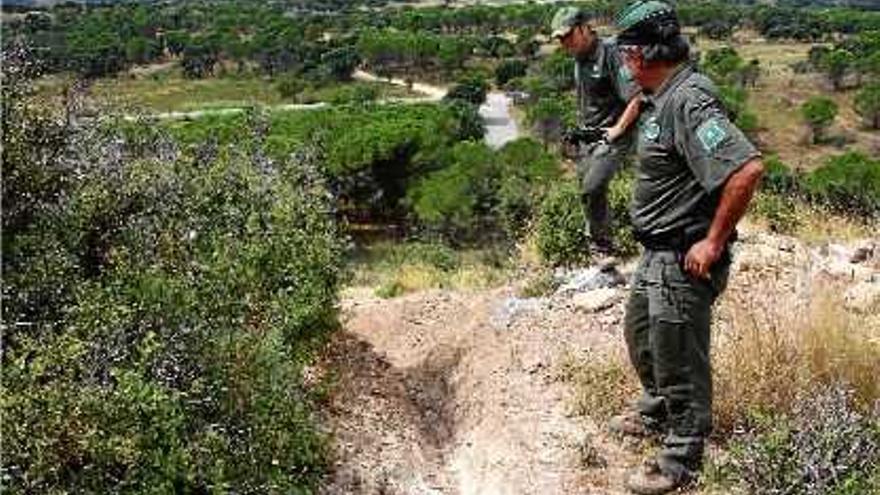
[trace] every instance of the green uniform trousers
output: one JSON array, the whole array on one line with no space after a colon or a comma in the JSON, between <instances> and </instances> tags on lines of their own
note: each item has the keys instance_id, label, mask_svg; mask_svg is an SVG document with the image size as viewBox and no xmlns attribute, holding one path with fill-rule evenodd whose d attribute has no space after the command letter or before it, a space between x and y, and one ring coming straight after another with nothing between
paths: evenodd
<instances>
[{"instance_id":1,"label":"green uniform trousers","mask_svg":"<svg viewBox=\"0 0 880 495\"><path fill-rule=\"evenodd\" d=\"M690 475L701 467L704 442L711 429L712 384L710 362L710 329L712 304L726 286L730 262L729 250L711 269L711 280L697 280L683 269L684 252L646 250L633 276L631 294L626 307L625 336L630 358L642 384L643 394L636 405L646 422L661 426L666 433L658 459L662 472L678 477Z\"/></svg>"},{"instance_id":2,"label":"green uniform trousers","mask_svg":"<svg viewBox=\"0 0 880 495\"><path fill-rule=\"evenodd\" d=\"M615 143L611 145L603 143L592 143L582 147L581 156L577 163L576 169L581 188L582 203L587 221L586 230L589 235L591 243L601 248L612 249L613 243L611 236L611 222L608 197L609 185L615 174L622 166L630 147L629 142L622 139L620 143Z\"/></svg>"}]
</instances>

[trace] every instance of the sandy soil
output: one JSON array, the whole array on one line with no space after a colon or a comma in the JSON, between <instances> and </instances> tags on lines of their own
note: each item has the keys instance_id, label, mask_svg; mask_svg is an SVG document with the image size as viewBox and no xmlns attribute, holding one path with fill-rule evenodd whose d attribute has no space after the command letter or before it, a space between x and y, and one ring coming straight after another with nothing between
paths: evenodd
<instances>
[{"instance_id":1,"label":"sandy soil","mask_svg":"<svg viewBox=\"0 0 880 495\"><path fill-rule=\"evenodd\" d=\"M323 365L336 385L324 419L335 439L336 461L322 494L468 494L491 495L622 494L625 471L639 463L651 445L618 442L590 419L573 414L572 385L562 379L560 371L566 360L588 359L598 352L619 352L623 344L621 324L626 287L601 288L536 299L515 299L516 286L473 292L433 290L388 300L376 298L369 289L350 290L344 300L345 327L329 347ZM843 280L856 296L880 302L880 241L861 242L873 250L873 262L850 263L857 245L806 246L790 238L755 233L744 235L730 287L721 305L718 326L723 333L725 305L740 302L756 287L775 292L780 304L786 299L794 303L816 284Z\"/></svg>"}]
</instances>

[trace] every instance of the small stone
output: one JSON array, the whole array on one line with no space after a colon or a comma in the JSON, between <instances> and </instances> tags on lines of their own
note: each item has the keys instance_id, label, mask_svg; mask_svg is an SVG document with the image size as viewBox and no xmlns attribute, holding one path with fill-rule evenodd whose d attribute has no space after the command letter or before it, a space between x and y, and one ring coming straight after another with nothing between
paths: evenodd
<instances>
[{"instance_id":1,"label":"small stone","mask_svg":"<svg viewBox=\"0 0 880 495\"><path fill-rule=\"evenodd\" d=\"M850 258L850 263L858 264L863 263L874 256L874 245L864 245L855 249Z\"/></svg>"},{"instance_id":2,"label":"small stone","mask_svg":"<svg viewBox=\"0 0 880 495\"><path fill-rule=\"evenodd\" d=\"M587 312L595 312L612 307L617 300L619 292L613 288L600 288L586 292L575 294L571 300L571 304L575 309Z\"/></svg>"}]
</instances>

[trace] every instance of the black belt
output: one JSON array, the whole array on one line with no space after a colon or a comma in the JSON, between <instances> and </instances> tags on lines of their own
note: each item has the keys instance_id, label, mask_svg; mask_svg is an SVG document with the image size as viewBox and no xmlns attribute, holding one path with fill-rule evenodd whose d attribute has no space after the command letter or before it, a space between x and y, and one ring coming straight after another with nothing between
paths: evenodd
<instances>
[{"instance_id":1,"label":"black belt","mask_svg":"<svg viewBox=\"0 0 880 495\"><path fill-rule=\"evenodd\" d=\"M661 234L650 234L638 231L634 231L634 235L636 239L645 249L655 251L670 251L685 252L689 250L691 246L705 238L708 232L704 228L695 229L681 229L674 231ZM735 230L727 241L728 248L737 238L737 232Z\"/></svg>"}]
</instances>

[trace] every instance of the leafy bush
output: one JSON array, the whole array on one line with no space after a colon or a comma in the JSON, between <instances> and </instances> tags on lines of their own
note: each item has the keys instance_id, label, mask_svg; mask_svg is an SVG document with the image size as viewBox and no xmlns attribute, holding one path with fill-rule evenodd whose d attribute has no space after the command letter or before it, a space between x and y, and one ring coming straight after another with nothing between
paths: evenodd
<instances>
[{"instance_id":1,"label":"leafy bush","mask_svg":"<svg viewBox=\"0 0 880 495\"><path fill-rule=\"evenodd\" d=\"M447 101L453 101L457 100L466 102L477 106L482 105L485 101L488 89L488 84L481 76L475 75L461 80L452 87L444 98Z\"/></svg>"},{"instance_id":2,"label":"leafy bush","mask_svg":"<svg viewBox=\"0 0 880 495\"><path fill-rule=\"evenodd\" d=\"M635 179L635 174L631 168L625 168L616 174L609 185L609 209L612 220L611 228L613 241L618 252L622 255L633 255L639 252L639 245L634 236L630 214L630 208Z\"/></svg>"},{"instance_id":3,"label":"leafy bush","mask_svg":"<svg viewBox=\"0 0 880 495\"><path fill-rule=\"evenodd\" d=\"M570 265L580 263L589 259L586 228L586 219L582 206L581 193L574 182L568 181L559 184L555 189L549 192L541 204L537 216L535 230L538 251L544 261L552 265Z\"/></svg>"},{"instance_id":4,"label":"leafy bush","mask_svg":"<svg viewBox=\"0 0 880 495\"><path fill-rule=\"evenodd\" d=\"M495 76L496 82L499 87L504 86L509 81L515 78L525 76L528 66L528 64L524 61L516 59L503 61L495 70Z\"/></svg>"},{"instance_id":5,"label":"leafy bush","mask_svg":"<svg viewBox=\"0 0 880 495\"><path fill-rule=\"evenodd\" d=\"M430 230L460 239L474 239L501 232L513 239L520 235L532 217L546 187L559 174L558 165L553 156L545 152L540 144L528 138L511 141L496 153L483 143L471 142L458 143L443 160L444 166L409 189L408 200L418 221Z\"/></svg>"},{"instance_id":6,"label":"leafy bush","mask_svg":"<svg viewBox=\"0 0 880 495\"><path fill-rule=\"evenodd\" d=\"M813 132L813 143L819 143L822 139L824 130L834 121L838 111L837 105L834 101L827 97L815 96L807 100L801 107L801 112L804 119Z\"/></svg>"},{"instance_id":7,"label":"leafy bush","mask_svg":"<svg viewBox=\"0 0 880 495\"><path fill-rule=\"evenodd\" d=\"M275 159L282 159L305 143L319 142L324 156L320 165L330 180L330 186L342 200L340 206L347 215L358 218L401 218L405 215L399 200L405 197L408 186L436 168L442 154L463 136L476 131L464 126L474 126L473 118L445 105L382 105L361 104L302 111L282 111L270 113L265 131L265 147L267 155ZM247 121L246 115L207 117L190 122L176 122L166 124L176 138L186 144L192 145L213 140L218 144L240 143L247 138L240 131Z\"/></svg>"},{"instance_id":8,"label":"leafy bush","mask_svg":"<svg viewBox=\"0 0 880 495\"><path fill-rule=\"evenodd\" d=\"M232 491L242 493L310 493L324 469L325 440L315 427L300 370L313 347L337 325L335 305L343 251L333 216L332 204L312 154L302 153L286 161L270 161L257 149L202 147L180 156L162 133L140 135L156 141L135 143L120 134L86 126L73 130L43 118L18 89L27 82L6 76L3 87L3 163L14 175L3 183L4 208L15 214L3 217L4 323L8 325L4 341L4 485L15 493L112 493Z\"/></svg>"},{"instance_id":9,"label":"leafy bush","mask_svg":"<svg viewBox=\"0 0 880 495\"><path fill-rule=\"evenodd\" d=\"M873 129L880 129L880 83L874 83L868 85L859 92L854 99L854 104L856 112L863 117L869 127Z\"/></svg>"},{"instance_id":10,"label":"leafy bush","mask_svg":"<svg viewBox=\"0 0 880 495\"><path fill-rule=\"evenodd\" d=\"M877 414L866 416L856 411L851 405L851 397L841 388L827 388L802 397L797 410L790 416L767 417L760 428L740 440L734 451L734 466L751 493L824 494L864 494L876 489L880 462L880 418Z\"/></svg>"},{"instance_id":11,"label":"leafy bush","mask_svg":"<svg viewBox=\"0 0 880 495\"><path fill-rule=\"evenodd\" d=\"M502 230L512 239L517 238L524 230L533 217L549 184L559 176L559 167L556 158L544 151L541 144L529 138L522 138L506 144L498 153L500 170L499 185L496 194L495 208L496 216Z\"/></svg>"},{"instance_id":12,"label":"leafy bush","mask_svg":"<svg viewBox=\"0 0 880 495\"><path fill-rule=\"evenodd\" d=\"M487 213L497 175L497 168L492 151L484 143L470 142L463 142L454 147L447 158L449 165L442 169L432 173L412 187L408 193L408 200L418 221L430 229L455 236L472 236L481 217Z\"/></svg>"},{"instance_id":13,"label":"leafy bush","mask_svg":"<svg viewBox=\"0 0 880 495\"><path fill-rule=\"evenodd\" d=\"M344 86L340 88L332 94L329 101L334 104L338 105L351 104L363 104L377 100L379 96L379 90L376 86L364 84L353 84L355 85Z\"/></svg>"},{"instance_id":14,"label":"leafy bush","mask_svg":"<svg viewBox=\"0 0 880 495\"><path fill-rule=\"evenodd\" d=\"M769 229L773 232L785 234L793 234L801 224L801 220L797 213L795 202L788 198L776 193L765 191L759 191L755 197L753 205L753 211L767 221Z\"/></svg>"},{"instance_id":15,"label":"leafy bush","mask_svg":"<svg viewBox=\"0 0 880 495\"><path fill-rule=\"evenodd\" d=\"M858 215L875 215L880 213L880 159L872 159L857 152L851 152L833 158L825 165L811 172L806 179L806 189L816 200L826 203L836 209L849 212Z\"/></svg>"}]
</instances>

